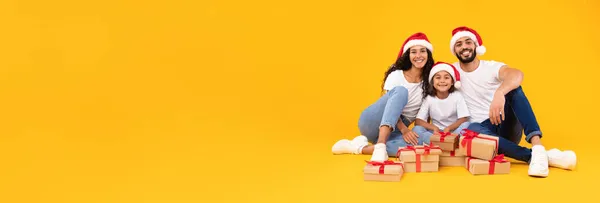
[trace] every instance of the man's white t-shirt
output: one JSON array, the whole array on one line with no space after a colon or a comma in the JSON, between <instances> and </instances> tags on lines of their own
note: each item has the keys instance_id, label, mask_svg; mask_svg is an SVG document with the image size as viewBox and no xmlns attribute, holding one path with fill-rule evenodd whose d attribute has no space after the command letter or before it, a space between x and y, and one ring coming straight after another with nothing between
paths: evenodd
<instances>
[{"instance_id":1,"label":"man's white t-shirt","mask_svg":"<svg viewBox=\"0 0 600 203\"><path fill-rule=\"evenodd\" d=\"M402 114L411 122L415 119L421 105L423 101L423 97L422 82L416 83L409 83L405 78L402 70L396 70L389 74L384 84L384 90L388 91L392 89L397 86L402 86L408 89L408 101L406 105L403 110Z\"/></svg>"},{"instance_id":2,"label":"man's white t-shirt","mask_svg":"<svg viewBox=\"0 0 600 203\"><path fill-rule=\"evenodd\" d=\"M457 62L453 64L459 71L462 86L459 90L462 94L467 104L467 106L471 115L470 122L475 122L480 123L488 119L489 119L489 112L494 95L496 91L500 86L502 82L499 78L499 71L501 67L505 65L504 63L493 61L480 60L478 68L471 72L466 72L460 67L460 63Z\"/></svg>"},{"instance_id":3,"label":"man's white t-shirt","mask_svg":"<svg viewBox=\"0 0 600 203\"><path fill-rule=\"evenodd\" d=\"M451 92L448 97L444 99L440 99L436 97L432 96L428 96L424 101L418 113L417 118L426 121L431 116L432 124L436 126L441 130L442 130L456 122L460 118L469 117L470 115L467 105L463 97L460 92Z\"/></svg>"}]
</instances>

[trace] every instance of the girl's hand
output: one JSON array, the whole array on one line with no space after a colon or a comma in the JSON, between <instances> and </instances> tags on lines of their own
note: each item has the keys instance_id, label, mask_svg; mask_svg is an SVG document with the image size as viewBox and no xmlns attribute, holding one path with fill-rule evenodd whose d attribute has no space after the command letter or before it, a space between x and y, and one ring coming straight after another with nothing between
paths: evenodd
<instances>
[{"instance_id":1,"label":"girl's hand","mask_svg":"<svg viewBox=\"0 0 600 203\"><path fill-rule=\"evenodd\" d=\"M401 131L402 133L403 138L407 144L417 145L418 143L418 139L419 135L414 132L406 128L406 129Z\"/></svg>"},{"instance_id":2,"label":"girl's hand","mask_svg":"<svg viewBox=\"0 0 600 203\"><path fill-rule=\"evenodd\" d=\"M443 132L450 132L451 131L448 127L444 129Z\"/></svg>"},{"instance_id":3,"label":"girl's hand","mask_svg":"<svg viewBox=\"0 0 600 203\"><path fill-rule=\"evenodd\" d=\"M440 129L437 127L436 126L433 130L433 134L435 135L439 135Z\"/></svg>"}]
</instances>

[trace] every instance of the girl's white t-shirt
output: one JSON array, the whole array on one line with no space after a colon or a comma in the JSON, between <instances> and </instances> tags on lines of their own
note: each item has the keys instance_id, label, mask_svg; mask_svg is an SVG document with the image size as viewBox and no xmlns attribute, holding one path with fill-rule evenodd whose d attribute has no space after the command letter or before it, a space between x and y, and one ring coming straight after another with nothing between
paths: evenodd
<instances>
[{"instance_id":1,"label":"girl's white t-shirt","mask_svg":"<svg viewBox=\"0 0 600 203\"><path fill-rule=\"evenodd\" d=\"M469 117L470 115L467 105L461 93L457 91L450 93L448 97L444 99L440 99L436 97L432 96L427 96L420 108L418 113L417 118L422 120L427 121L431 116L432 124L436 126L441 130L442 130L456 122L460 118Z\"/></svg>"}]
</instances>

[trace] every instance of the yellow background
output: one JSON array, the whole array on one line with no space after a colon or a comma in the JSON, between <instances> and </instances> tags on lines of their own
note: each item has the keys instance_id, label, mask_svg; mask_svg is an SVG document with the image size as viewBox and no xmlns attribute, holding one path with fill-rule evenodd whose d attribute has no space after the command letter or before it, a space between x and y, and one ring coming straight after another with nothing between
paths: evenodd
<instances>
[{"instance_id":1,"label":"yellow background","mask_svg":"<svg viewBox=\"0 0 600 203\"><path fill-rule=\"evenodd\" d=\"M462 200L471 195L458 195L466 192L477 198L501 201L570 200L578 196L595 197L594 187L581 187L583 183L597 184L599 170L596 151L598 103L595 99L600 51L599 2L594 0L534 1L515 0L499 1L263 1L149 1L93 0L20 1L2 0L0 6L0 202L398 202L412 200L449 202ZM527 177L527 165L514 163L509 176L473 176L461 168L442 168L439 173L405 175L401 183L377 183L362 181L362 168L368 156L331 156L331 146L336 140L358 136L357 120L361 111L378 98L384 70L393 62L405 38L415 32L425 32L434 46L435 60L455 62L448 47L452 28L464 25L474 28L481 34L488 51L482 58L501 61L526 73L523 85L545 134L543 141L547 148L571 149L577 151L579 163L575 172L551 168L550 178L538 179Z\"/></svg>"}]
</instances>

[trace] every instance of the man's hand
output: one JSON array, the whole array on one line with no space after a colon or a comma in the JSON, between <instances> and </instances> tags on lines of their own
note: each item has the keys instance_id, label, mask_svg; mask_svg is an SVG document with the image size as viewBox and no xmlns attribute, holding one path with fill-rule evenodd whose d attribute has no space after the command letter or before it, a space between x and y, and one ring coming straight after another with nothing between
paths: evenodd
<instances>
[{"instance_id":1,"label":"man's hand","mask_svg":"<svg viewBox=\"0 0 600 203\"><path fill-rule=\"evenodd\" d=\"M489 114L490 122L494 125L499 125L505 118L504 108L505 102L505 98L504 94L500 92L496 92L494 95L490 108Z\"/></svg>"}]
</instances>

